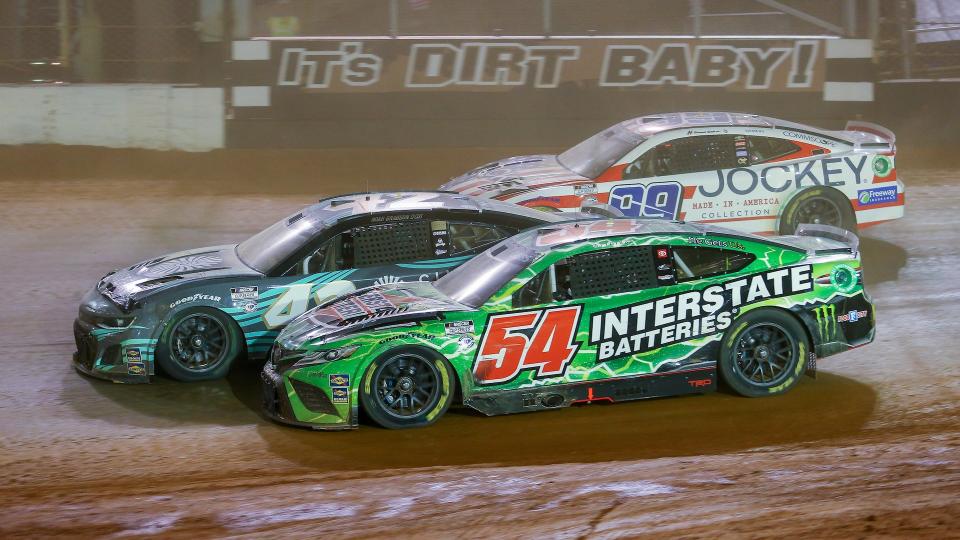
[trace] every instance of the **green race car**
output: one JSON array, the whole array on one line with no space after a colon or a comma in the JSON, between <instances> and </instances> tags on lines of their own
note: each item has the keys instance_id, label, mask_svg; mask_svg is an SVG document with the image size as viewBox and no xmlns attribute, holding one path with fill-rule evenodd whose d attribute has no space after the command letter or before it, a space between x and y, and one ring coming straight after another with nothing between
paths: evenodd
<instances>
[{"instance_id":1,"label":"green race car","mask_svg":"<svg viewBox=\"0 0 960 540\"><path fill-rule=\"evenodd\" d=\"M455 400L488 415L558 408L593 402L610 402L713 391L720 379L737 394L753 397L783 394L816 368L816 359L871 342L875 332L874 307L862 284L857 239L852 233L824 225L803 225L795 235L768 238L707 225L651 220L616 219L566 222L535 227L499 243L433 283L404 283L370 287L347 294L303 314L280 333L262 373L265 414L282 422L320 429L357 428L360 408L376 423L389 428L423 426L437 421Z\"/></svg>"}]
</instances>

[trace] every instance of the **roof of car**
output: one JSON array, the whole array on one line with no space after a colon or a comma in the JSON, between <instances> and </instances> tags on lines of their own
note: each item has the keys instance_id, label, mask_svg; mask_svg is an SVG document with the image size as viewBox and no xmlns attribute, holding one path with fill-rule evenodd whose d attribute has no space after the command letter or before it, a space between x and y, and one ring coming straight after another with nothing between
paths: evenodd
<instances>
[{"instance_id":1,"label":"roof of car","mask_svg":"<svg viewBox=\"0 0 960 540\"><path fill-rule=\"evenodd\" d=\"M490 212L520 216L545 222L558 222L571 219L569 215L546 212L496 200L477 198L453 192L435 191L396 191L394 192L368 192L339 195L324 199L304 209L301 213L323 223L328 226L349 217L410 211L420 211L443 210L477 212L477 213Z\"/></svg>"},{"instance_id":2,"label":"roof of car","mask_svg":"<svg viewBox=\"0 0 960 540\"><path fill-rule=\"evenodd\" d=\"M754 114L727 112L673 112L643 116L624 121L619 125L633 132L648 137L661 132L676 129L702 128L720 126L761 127L767 128L780 127L825 133L826 130L769 117Z\"/></svg>"},{"instance_id":3,"label":"roof of car","mask_svg":"<svg viewBox=\"0 0 960 540\"><path fill-rule=\"evenodd\" d=\"M527 229L517 236L519 241L526 241L538 251L546 251L562 245L588 240L638 235L661 234L720 235L767 243L783 244L768 238L723 227L698 223L692 223L651 218L632 219L628 218L617 218L602 220L575 220L541 225ZM521 234L527 238L521 239Z\"/></svg>"}]
</instances>

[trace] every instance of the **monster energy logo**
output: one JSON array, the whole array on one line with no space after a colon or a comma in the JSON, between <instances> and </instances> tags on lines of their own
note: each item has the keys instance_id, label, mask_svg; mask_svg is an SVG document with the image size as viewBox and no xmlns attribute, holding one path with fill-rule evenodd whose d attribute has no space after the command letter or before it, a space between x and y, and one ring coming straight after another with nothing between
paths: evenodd
<instances>
[{"instance_id":1,"label":"monster energy logo","mask_svg":"<svg viewBox=\"0 0 960 540\"><path fill-rule=\"evenodd\" d=\"M823 341L832 341L837 331L836 312L836 308L835 304L827 304L819 306L813 310L817 320L820 336Z\"/></svg>"}]
</instances>

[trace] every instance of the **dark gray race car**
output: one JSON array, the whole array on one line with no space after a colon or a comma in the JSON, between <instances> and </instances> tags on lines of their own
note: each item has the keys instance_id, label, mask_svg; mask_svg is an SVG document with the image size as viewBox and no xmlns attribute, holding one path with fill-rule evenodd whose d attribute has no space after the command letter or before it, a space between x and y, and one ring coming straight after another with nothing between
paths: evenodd
<instances>
[{"instance_id":1,"label":"dark gray race car","mask_svg":"<svg viewBox=\"0 0 960 540\"><path fill-rule=\"evenodd\" d=\"M433 280L497 242L527 227L571 218L570 214L555 215L510 204L443 192L396 192L343 195L322 200L280 221L239 244L202 248L162 256L109 272L82 300L74 327L77 350L73 363L82 373L119 382L148 383L159 365L168 375L183 381L214 379L225 375L236 358L244 354L256 358L265 356L281 328L309 308L354 289L391 282Z\"/></svg>"}]
</instances>

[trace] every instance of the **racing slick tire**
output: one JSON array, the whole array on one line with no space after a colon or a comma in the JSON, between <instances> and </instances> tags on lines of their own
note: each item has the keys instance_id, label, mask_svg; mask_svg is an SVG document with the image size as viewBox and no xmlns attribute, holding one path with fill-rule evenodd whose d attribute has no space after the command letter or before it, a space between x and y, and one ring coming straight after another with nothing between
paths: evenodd
<instances>
[{"instance_id":1,"label":"racing slick tire","mask_svg":"<svg viewBox=\"0 0 960 540\"><path fill-rule=\"evenodd\" d=\"M435 422L447 411L453 401L456 385L456 376L448 361L441 355L425 348L409 347L386 352L373 361L364 375L359 392L362 409L371 420L384 428L397 429L427 426Z\"/></svg>"},{"instance_id":2,"label":"racing slick tire","mask_svg":"<svg viewBox=\"0 0 960 540\"><path fill-rule=\"evenodd\" d=\"M850 203L840 191L827 187L814 187L803 190L792 197L783 209L780 216L778 233L782 235L793 235L801 223L810 223L830 225L842 228L854 233L858 233L856 216Z\"/></svg>"},{"instance_id":3,"label":"racing slick tire","mask_svg":"<svg viewBox=\"0 0 960 540\"><path fill-rule=\"evenodd\" d=\"M758 397L783 394L797 384L804 372L810 347L807 335L799 321L790 314L782 310L761 308L749 312L735 321L723 338L719 363L721 379L736 393L748 397Z\"/></svg>"},{"instance_id":4,"label":"racing slick tire","mask_svg":"<svg viewBox=\"0 0 960 540\"><path fill-rule=\"evenodd\" d=\"M166 327L158 342L156 356L159 367L168 375L180 381L189 382L218 379L225 376L242 350L242 334L236 324L220 311L210 308L199 307L178 312Z\"/></svg>"}]
</instances>

